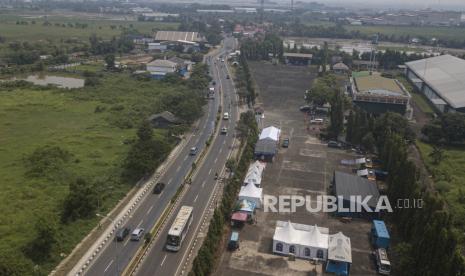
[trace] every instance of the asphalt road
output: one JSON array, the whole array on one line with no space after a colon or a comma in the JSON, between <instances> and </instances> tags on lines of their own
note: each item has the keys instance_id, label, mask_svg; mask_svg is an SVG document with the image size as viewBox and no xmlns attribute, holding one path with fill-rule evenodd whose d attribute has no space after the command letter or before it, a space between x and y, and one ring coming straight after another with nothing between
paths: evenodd
<instances>
[{"instance_id":1,"label":"asphalt road","mask_svg":"<svg viewBox=\"0 0 465 276\"><path fill-rule=\"evenodd\" d=\"M200 152L205 147L205 143L210 135L214 130L214 123L220 101L219 97L215 97L205 108L204 116L201 118L197 128L189 141L168 168L160 180L167 185L161 194L157 195L150 193L144 198L125 225L132 230L138 227L142 227L147 231L152 228L169 202L175 194L191 167L196 157L189 155L190 148L194 146L198 147ZM120 275L127 265L143 241L136 242L130 241L129 236L122 242L111 242L102 252L85 273L85 275ZM217 140L214 144L201 169L202 170L211 165L211 159L222 158L217 164L224 164L224 159L227 154L228 147L223 141L227 140L232 142L231 134L235 128L231 126L230 131L227 136L221 137L220 147ZM218 87L220 83L225 83L225 70L224 65L216 62L223 67L218 71L212 62L210 70ZM223 47L220 52L224 52L226 48L232 48L234 44L234 39L226 39ZM223 90L233 93L232 84L229 80L224 86ZM188 193L190 196L192 192L192 187L196 187L199 177L197 177ZM198 213L195 208L194 220ZM200 175L204 175L208 178L206 174L202 171ZM211 187L211 182L207 180L209 187ZM221 149L224 154L218 154ZM215 175L214 170L210 174ZM195 199L200 202L201 198ZM221 76L217 76L219 71ZM154 275L152 272L148 275ZM232 121L236 118L232 117ZM209 178L213 179L213 175Z\"/></svg>"},{"instance_id":2,"label":"asphalt road","mask_svg":"<svg viewBox=\"0 0 465 276\"><path fill-rule=\"evenodd\" d=\"M216 61L215 70L219 77L217 85L221 86L223 93L223 97L224 112L229 112L230 116L230 120L221 120L220 128L227 127L228 131L226 135L219 135L214 141L209 152L194 178L192 184L163 229L158 239L153 245L141 265L137 271L137 275L161 275L166 276L179 274L182 268L186 255L189 251L192 242L197 234L196 231L202 221L203 215L208 206L209 199L215 187L219 183L214 179L216 172L220 173L227 160L233 144L235 129L235 124L238 114L233 84L231 80L225 78L228 73L224 63ZM165 245L167 234L179 209L183 205L193 206L193 221L187 234L182 244L181 250L177 252L170 252L165 250ZM234 39L226 39L224 44L226 49L232 49L234 46Z\"/></svg>"}]
</instances>

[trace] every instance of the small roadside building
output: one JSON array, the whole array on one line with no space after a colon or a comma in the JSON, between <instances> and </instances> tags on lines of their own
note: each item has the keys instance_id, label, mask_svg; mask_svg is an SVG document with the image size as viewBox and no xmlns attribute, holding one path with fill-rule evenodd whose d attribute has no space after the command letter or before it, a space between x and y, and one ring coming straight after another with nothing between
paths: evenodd
<instances>
[{"instance_id":1,"label":"small roadside building","mask_svg":"<svg viewBox=\"0 0 465 276\"><path fill-rule=\"evenodd\" d=\"M275 231L273 238L273 253L283 255L293 255L296 257L306 259L316 259L326 261L328 254L328 237L329 229L322 227L293 223L289 221L277 221Z\"/></svg>"},{"instance_id":2,"label":"small roadside building","mask_svg":"<svg viewBox=\"0 0 465 276\"><path fill-rule=\"evenodd\" d=\"M175 115L168 111L164 111L161 113L151 115L148 119L152 126L152 127L157 128L167 128L173 125L175 125L181 123L181 122Z\"/></svg>"},{"instance_id":3,"label":"small roadside building","mask_svg":"<svg viewBox=\"0 0 465 276\"><path fill-rule=\"evenodd\" d=\"M349 208L358 204L360 200L364 201L364 198L369 197L367 204L372 210L375 210L380 196L376 182L354 175L338 171L334 171L333 188L334 195L338 197L338 201L343 199L342 206L345 208ZM379 214L374 212L366 212L363 207L361 210L353 210L345 211L337 210L336 215L347 217L377 218ZM357 199L358 196L361 199Z\"/></svg>"},{"instance_id":4,"label":"small roadside building","mask_svg":"<svg viewBox=\"0 0 465 276\"><path fill-rule=\"evenodd\" d=\"M239 193L239 200L246 200L252 202L255 206L257 208L261 208L262 204L262 197L263 199L262 192L262 188L257 188L255 185L251 184L247 184L249 185L242 186Z\"/></svg>"},{"instance_id":5,"label":"small roadside building","mask_svg":"<svg viewBox=\"0 0 465 276\"><path fill-rule=\"evenodd\" d=\"M347 74L349 71L349 67L345 64L341 62L334 64L332 68L333 68L333 71L337 74Z\"/></svg>"},{"instance_id":6,"label":"small roadside building","mask_svg":"<svg viewBox=\"0 0 465 276\"><path fill-rule=\"evenodd\" d=\"M333 235L329 235L328 250L328 260L326 266L326 272L335 274L345 276L349 275L350 271L350 267L352 262L351 247L351 243L350 238L346 236L343 233L339 232Z\"/></svg>"},{"instance_id":7,"label":"small roadside building","mask_svg":"<svg viewBox=\"0 0 465 276\"><path fill-rule=\"evenodd\" d=\"M192 69L193 62L177 57L172 57L169 59L168 60L173 62L176 63L177 69L177 70L182 76L186 77L188 74Z\"/></svg>"},{"instance_id":8,"label":"small roadside building","mask_svg":"<svg viewBox=\"0 0 465 276\"><path fill-rule=\"evenodd\" d=\"M296 53L284 53L283 55L285 62L285 64L296 65L302 65L306 66L310 65L312 60L313 56L312 54Z\"/></svg>"}]
</instances>

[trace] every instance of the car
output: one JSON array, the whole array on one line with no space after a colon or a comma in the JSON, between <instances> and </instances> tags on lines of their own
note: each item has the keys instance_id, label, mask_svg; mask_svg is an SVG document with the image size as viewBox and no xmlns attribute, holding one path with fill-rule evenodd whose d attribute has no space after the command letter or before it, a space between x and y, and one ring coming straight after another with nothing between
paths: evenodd
<instances>
[{"instance_id":1,"label":"car","mask_svg":"<svg viewBox=\"0 0 465 276\"><path fill-rule=\"evenodd\" d=\"M284 148L288 148L289 146L290 139L289 138L285 138L283 141L282 146Z\"/></svg>"},{"instance_id":2,"label":"car","mask_svg":"<svg viewBox=\"0 0 465 276\"><path fill-rule=\"evenodd\" d=\"M197 154L198 150L198 148L196 147L192 147L190 150L190 151L189 155L193 155L192 156Z\"/></svg>"},{"instance_id":3,"label":"car","mask_svg":"<svg viewBox=\"0 0 465 276\"><path fill-rule=\"evenodd\" d=\"M227 76L226 74L226 79L230 79L229 73Z\"/></svg>"},{"instance_id":4,"label":"car","mask_svg":"<svg viewBox=\"0 0 465 276\"><path fill-rule=\"evenodd\" d=\"M221 134L227 134L227 128L225 127L224 126L221 130Z\"/></svg>"},{"instance_id":5,"label":"car","mask_svg":"<svg viewBox=\"0 0 465 276\"><path fill-rule=\"evenodd\" d=\"M221 62L225 62L224 57L223 59L222 57Z\"/></svg>"},{"instance_id":6,"label":"car","mask_svg":"<svg viewBox=\"0 0 465 276\"><path fill-rule=\"evenodd\" d=\"M223 115L223 120L229 120L229 113L227 112L226 111Z\"/></svg>"},{"instance_id":7,"label":"car","mask_svg":"<svg viewBox=\"0 0 465 276\"><path fill-rule=\"evenodd\" d=\"M117 242L124 241L127 235L128 236L130 232L130 228L126 227L124 227L119 229L118 229L115 236L115 239Z\"/></svg>"},{"instance_id":8,"label":"car","mask_svg":"<svg viewBox=\"0 0 465 276\"><path fill-rule=\"evenodd\" d=\"M145 231L143 228L137 228L132 232L131 237L131 241L139 241L142 237Z\"/></svg>"},{"instance_id":9,"label":"car","mask_svg":"<svg viewBox=\"0 0 465 276\"><path fill-rule=\"evenodd\" d=\"M216 85L216 81L212 81L212 85Z\"/></svg>"},{"instance_id":10,"label":"car","mask_svg":"<svg viewBox=\"0 0 465 276\"><path fill-rule=\"evenodd\" d=\"M328 147L335 148L339 148L342 146L336 141L329 141L328 143Z\"/></svg>"},{"instance_id":11,"label":"car","mask_svg":"<svg viewBox=\"0 0 465 276\"><path fill-rule=\"evenodd\" d=\"M153 194L160 194L165 187L165 183L160 182L155 185L153 190Z\"/></svg>"},{"instance_id":12,"label":"car","mask_svg":"<svg viewBox=\"0 0 465 276\"><path fill-rule=\"evenodd\" d=\"M304 106L300 106L299 109L300 111L304 112L308 112L312 109L311 108L309 105L302 105Z\"/></svg>"}]
</instances>

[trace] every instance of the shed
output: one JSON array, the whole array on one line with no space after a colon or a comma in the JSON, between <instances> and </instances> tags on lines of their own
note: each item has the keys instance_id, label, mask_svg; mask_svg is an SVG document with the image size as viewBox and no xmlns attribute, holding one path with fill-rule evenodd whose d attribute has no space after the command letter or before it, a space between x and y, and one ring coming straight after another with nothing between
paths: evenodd
<instances>
[{"instance_id":1,"label":"shed","mask_svg":"<svg viewBox=\"0 0 465 276\"><path fill-rule=\"evenodd\" d=\"M276 142L276 144L279 140L280 134L280 129L273 126L270 126L265 128L261 131L259 138L259 140L272 140Z\"/></svg>"},{"instance_id":2,"label":"shed","mask_svg":"<svg viewBox=\"0 0 465 276\"><path fill-rule=\"evenodd\" d=\"M152 126L152 127L157 128L166 128L180 123L181 122L175 115L168 111L164 111L161 113L151 115L148 119Z\"/></svg>"},{"instance_id":3,"label":"shed","mask_svg":"<svg viewBox=\"0 0 465 276\"><path fill-rule=\"evenodd\" d=\"M390 240L390 236L385 224L384 221L380 220L373 220L371 231L371 235L372 243L375 247L376 248L383 248L387 249L389 246Z\"/></svg>"},{"instance_id":4,"label":"shed","mask_svg":"<svg viewBox=\"0 0 465 276\"><path fill-rule=\"evenodd\" d=\"M345 64L341 62L334 64L333 67L333 71L336 73L347 73L349 71L349 67Z\"/></svg>"},{"instance_id":5,"label":"shed","mask_svg":"<svg viewBox=\"0 0 465 276\"><path fill-rule=\"evenodd\" d=\"M271 162L276 154L277 154L277 144L274 140L270 140L264 139L265 140L260 140L256 143L254 151L254 154L255 158L259 160Z\"/></svg>"},{"instance_id":6,"label":"shed","mask_svg":"<svg viewBox=\"0 0 465 276\"><path fill-rule=\"evenodd\" d=\"M377 205L379 198L379 191L375 182L358 176L342 172L336 171L334 172L333 187L334 194L338 197L338 201L342 199L343 201L342 206L345 208L356 205L357 201L357 196L359 196L362 200L367 197L370 197L367 204L374 212L366 212L362 207L360 212L355 210L347 211L337 211L337 215L343 216L376 218L379 215L374 211Z\"/></svg>"}]
</instances>

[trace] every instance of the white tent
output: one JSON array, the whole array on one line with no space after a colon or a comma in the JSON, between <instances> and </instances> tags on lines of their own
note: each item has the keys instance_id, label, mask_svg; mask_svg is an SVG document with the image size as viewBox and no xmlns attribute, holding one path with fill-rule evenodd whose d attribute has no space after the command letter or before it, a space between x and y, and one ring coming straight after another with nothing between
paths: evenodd
<instances>
[{"instance_id":1,"label":"white tent","mask_svg":"<svg viewBox=\"0 0 465 276\"><path fill-rule=\"evenodd\" d=\"M262 202L262 188L258 188L253 184L247 184L249 185L242 186L240 191L239 194L239 200L244 200L244 199L252 202L255 203L256 208L261 208Z\"/></svg>"},{"instance_id":2,"label":"white tent","mask_svg":"<svg viewBox=\"0 0 465 276\"><path fill-rule=\"evenodd\" d=\"M259 140L267 139L272 140L277 142L279 141L280 133L280 129L273 126L269 126L271 127L264 128L261 132L259 138Z\"/></svg>"},{"instance_id":3,"label":"white tent","mask_svg":"<svg viewBox=\"0 0 465 276\"><path fill-rule=\"evenodd\" d=\"M265 167L265 163L258 161L256 161L250 165L245 177L244 181L244 185L250 184L254 184L256 187L261 188L261 186L262 174Z\"/></svg>"},{"instance_id":4,"label":"white tent","mask_svg":"<svg viewBox=\"0 0 465 276\"><path fill-rule=\"evenodd\" d=\"M368 173L368 169L361 169L363 170L358 170L357 173L357 175L362 177L364 176L368 176L369 172Z\"/></svg>"},{"instance_id":5,"label":"white tent","mask_svg":"<svg viewBox=\"0 0 465 276\"><path fill-rule=\"evenodd\" d=\"M294 223L282 221L277 221L276 227L273 239L273 252L279 254L293 254L297 257L308 259L317 259L326 260L328 252L328 228Z\"/></svg>"},{"instance_id":6,"label":"white tent","mask_svg":"<svg viewBox=\"0 0 465 276\"><path fill-rule=\"evenodd\" d=\"M328 251L328 260L338 261L341 262L352 263L351 246L350 238L346 236L343 233L339 232L337 234L331 235L329 236Z\"/></svg>"}]
</instances>

